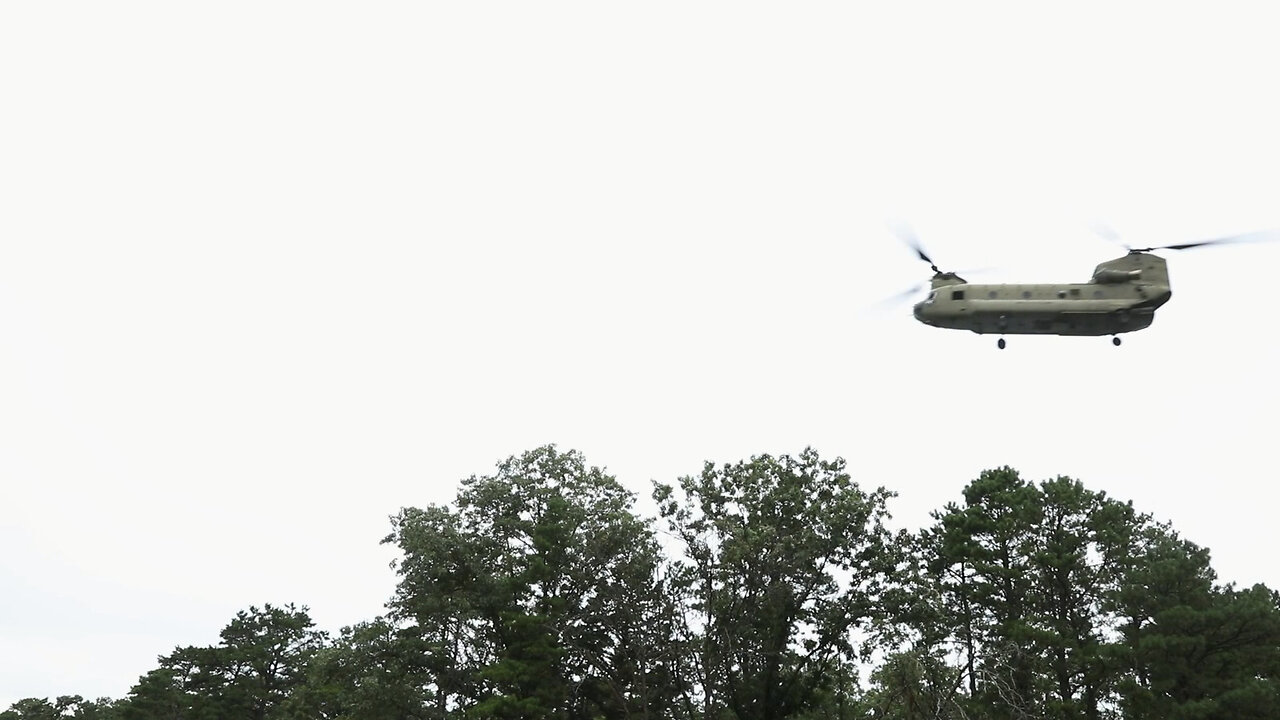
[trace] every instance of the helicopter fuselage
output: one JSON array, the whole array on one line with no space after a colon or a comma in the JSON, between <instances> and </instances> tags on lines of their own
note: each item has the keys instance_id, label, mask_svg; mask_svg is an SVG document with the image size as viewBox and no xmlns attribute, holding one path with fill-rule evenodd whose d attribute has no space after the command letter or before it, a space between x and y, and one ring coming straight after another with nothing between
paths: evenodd
<instances>
[{"instance_id":1,"label":"helicopter fuselage","mask_svg":"<svg viewBox=\"0 0 1280 720\"><path fill-rule=\"evenodd\" d=\"M934 278L929 296L914 307L915 318L929 326L969 330L977 333L1078 335L1087 336L1116 335L1143 329L1151 325L1156 310L1170 299L1171 291L1164 259L1146 252L1132 252L1126 256L1099 264L1090 282L1070 284L971 284L951 273L938 273Z\"/></svg>"}]
</instances>

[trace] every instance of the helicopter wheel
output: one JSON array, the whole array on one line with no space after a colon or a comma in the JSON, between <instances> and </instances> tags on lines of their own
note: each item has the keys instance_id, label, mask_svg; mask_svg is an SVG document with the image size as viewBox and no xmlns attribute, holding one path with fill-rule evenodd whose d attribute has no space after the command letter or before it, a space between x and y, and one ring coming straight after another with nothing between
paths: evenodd
<instances>
[{"instance_id":1,"label":"helicopter wheel","mask_svg":"<svg viewBox=\"0 0 1280 720\"><path fill-rule=\"evenodd\" d=\"M1122 341L1120 337L1116 336L1117 337L1113 337L1112 341L1113 345L1118 346L1120 346Z\"/></svg>"},{"instance_id":2,"label":"helicopter wheel","mask_svg":"<svg viewBox=\"0 0 1280 720\"><path fill-rule=\"evenodd\" d=\"M1006 342L1004 338L1000 338L997 343L997 347L1002 350L1006 348Z\"/></svg>"}]
</instances>

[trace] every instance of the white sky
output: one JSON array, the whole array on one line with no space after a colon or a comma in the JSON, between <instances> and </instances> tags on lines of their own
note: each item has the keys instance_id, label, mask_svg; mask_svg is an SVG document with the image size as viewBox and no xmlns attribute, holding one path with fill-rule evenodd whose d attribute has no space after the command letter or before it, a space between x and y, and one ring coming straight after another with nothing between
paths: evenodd
<instances>
[{"instance_id":1,"label":"white sky","mask_svg":"<svg viewBox=\"0 0 1280 720\"><path fill-rule=\"evenodd\" d=\"M858 482L895 488L898 521L916 528L983 469L1008 464L1037 480L1064 473L1155 514L1212 551L1222 580L1280 586L1271 483L1280 348L1271 311L1280 244L1167 252L1175 295L1150 327L1114 349L1107 338L1012 337L1002 353L991 336L928 328L911 320L909 303L887 310L871 307L929 274L885 228L889 218L906 218L944 267L999 266L984 281L1086 281L1096 263L1123 253L1087 230L1103 220L1134 244L1163 244L1280 226L1280 114L1273 99L1280 52L1266 4L1174 10L1160 4L1072 3L1067 11L1019 3L361 3L259 2L2 3L0 13L0 710L22 696L120 696L174 646L212 643L235 611L266 602L306 604L325 630L377 616L395 583L381 539L398 507L451 500L460 479L548 441L583 451L639 493L715 462L814 448L847 459Z\"/></svg>"}]
</instances>

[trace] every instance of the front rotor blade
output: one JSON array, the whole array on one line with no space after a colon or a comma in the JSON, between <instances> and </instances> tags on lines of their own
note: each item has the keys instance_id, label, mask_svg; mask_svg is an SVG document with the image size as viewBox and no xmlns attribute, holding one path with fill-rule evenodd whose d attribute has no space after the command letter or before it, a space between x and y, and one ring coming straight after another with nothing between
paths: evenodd
<instances>
[{"instance_id":1,"label":"front rotor blade","mask_svg":"<svg viewBox=\"0 0 1280 720\"><path fill-rule=\"evenodd\" d=\"M921 283L901 292L886 298L876 303L874 307L879 308L886 308L896 306L919 293L928 287L928 283Z\"/></svg>"},{"instance_id":2,"label":"front rotor blade","mask_svg":"<svg viewBox=\"0 0 1280 720\"><path fill-rule=\"evenodd\" d=\"M924 252L922 246L912 228L904 223L898 222L890 222L890 229L902 242L915 251L919 258L933 266L935 265L934 261Z\"/></svg>"}]
</instances>

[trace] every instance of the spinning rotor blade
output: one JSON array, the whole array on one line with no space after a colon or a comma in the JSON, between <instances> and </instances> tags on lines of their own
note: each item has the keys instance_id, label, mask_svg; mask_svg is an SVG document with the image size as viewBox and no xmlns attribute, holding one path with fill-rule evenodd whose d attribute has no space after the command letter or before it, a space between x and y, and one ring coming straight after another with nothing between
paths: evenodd
<instances>
[{"instance_id":1,"label":"spinning rotor blade","mask_svg":"<svg viewBox=\"0 0 1280 720\"><path fill-rule=\"evenodd\" d=\"M965 269L952 272L956 275L982 275L998 271L1002 269L1000 266L984 266L984 267Z\"/></svg>"},{"instance_id":2,"label":"spinning rotor blade","mask_svg":"<svg viewBox=\"0 0 1280 720\"><path fill-rule=\"evenodd\" d=\"M1280 240L1280 231L1272 230L1268 230L1221 237L1200 241L1147 248L1136 250L1140 252L1165 249L1181 250L1210 245L1261 242Z\"/></svg>"},{"instance_id":3,"label":"spinning rotor blade","mask_svg":"<svg viewBox=\"0 0 1280 720\"><path fill-rule=\"evenodd\" d=\"M1111 227L1105 223L1097 222L1090 223L1090 228L1095 234L1108 241L1129 249L1128 245L1124 243L1120 235Z\"/></svg>"},{"instance_id":4,"label":"spinning rotor blade","mask_svg":"<svg viewBox=\"0 0 1280 720\"><path fill-rule=\"evenodd\" d=\"M909 298L919 293L923 290L928 287L928 283L920 283L902 292L889 297L877 303L877 307L885 307L898 305Z\"/></svg>"},{"instance_id":5,"label":"spinning rotor blade","mask_svg":"<svg viewBox=\"0 0 1280 720\"><path fill-rule=\"evenodd\" d=\"M922 260L928 263L935 272L939 272L935 262L924 252L922 246L913 230L904 223L896 222L890 223L890 229L902 242L915 251L918 257Z\"/></svg>"},{"instance_id":6,"label":"spinning rotor blade","mask_svg":"<svg viewBox=\"0 0 1280 720\"><path fill-rule=\"evenodd\" d=\"M898 221L889 221L889 230L904 244L914 251L918 258L929 264L935 275L931 281L917 284L906 290L886 298L877 303L873 307L882 308L897 305L918 294L929 287L940 278L962 283L967 282L956 272L943 272L926 252L912 228L905 223ZM988 267L974 270L962 271L964 274L989 272L992 268Z\"/></svg>"},{"instance_id":7,"label":"spinning rotor blade","mask_svg":"<svg viewBox=\"0 0 1280 720\"><path fill-rule=\"evenodd\" d=\"M888 297L876 303L875 307L888 307L897 305L914 296L918 295L931 286L931 282L921 282L901 292ZM957 273L947 273L962 282L966 282L960 275L980 274L990 272L997 268L986 267L977 269L961 271Z\"/></svg>"}]
</instances>

